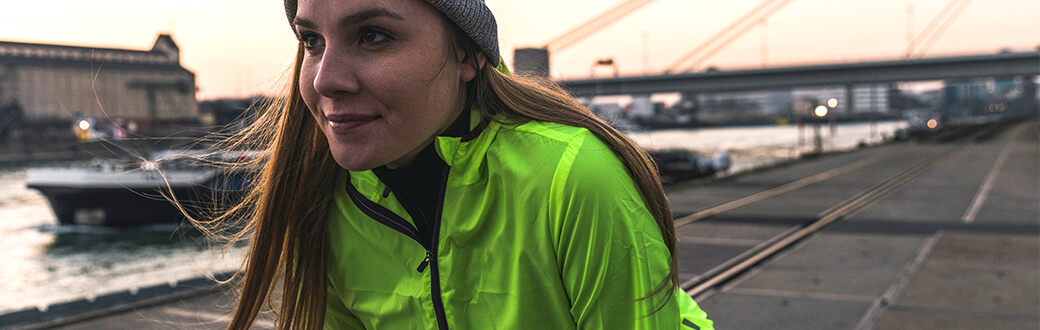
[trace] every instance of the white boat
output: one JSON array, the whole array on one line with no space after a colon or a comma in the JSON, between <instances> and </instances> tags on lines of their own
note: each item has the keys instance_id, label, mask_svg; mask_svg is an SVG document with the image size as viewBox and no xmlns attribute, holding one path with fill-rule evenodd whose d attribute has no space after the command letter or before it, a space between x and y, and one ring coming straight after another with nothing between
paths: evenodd
<instances>
[{"instance_id":1,"label":"white boat","mask_svg":"<svg viewBox=\"0 0 1040 330\"><path fill-rule=\"evenodd\" d=\"M243 192L249 187L245 167L213 166L217 161L225 164L256 157L256 152L228 152L216 154L204 154L196 152L163 152L147 160L134 163L105 160L98 160L87 166L39 168L29 169L27 176L27 187L40 191L48 200L60 224L123 227L157 223L176 223L185 219L181 210L164 196L174 197L190 211L210 208L218 200Z\"/></svg>"}]
</instances>

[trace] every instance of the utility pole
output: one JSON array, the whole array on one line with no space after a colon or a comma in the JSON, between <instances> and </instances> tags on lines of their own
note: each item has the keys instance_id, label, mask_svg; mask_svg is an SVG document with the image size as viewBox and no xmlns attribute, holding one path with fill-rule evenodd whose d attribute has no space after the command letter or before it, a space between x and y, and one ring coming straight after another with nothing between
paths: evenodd
<instances>
[{"instance_id":1,"label":"utility pole","mask_svg":"<svg viewBox=\"0 0 1040 330\"><path fill-rule=\"evenodd\" d=\"M649 32L647 31L642 31L643 47L642 66L643 74L645 75L650 71L649 64L649 42L648 44Z\"/></svg>"},{"instance_id":2,"label":"utility pole","mask_svg":"<svg viewBox=\"0 0 1040 330\"><path fill-rule=\"evenodd\" d=\"M761 53L762 67L763 69L767 68L768 64L768 51L767 26L766 19L762 17L759 21L761 28Z\"/></svg>"},{"instance_id":3,"label":"utility pole","mask_svg":"<svg viewBox=\"0 0 1040 330\"><path fill-rule=\"evenodd\" d=\"M813 111L810 115L813 119L814 135L814 149L816 155L822 154L823 148L822 137L820 131L820 122L827 116L828 112L826 105L818 105Z\"/></svg>"},{"instance_id":4,"label":"utility pole","mask_svg":"<svg viewBox=\"0 0 1040 330\"><path fill-rule=\"evenodd\" d=\"M906 60L910 58L913 52L914 44L915 34L913 26L913 17L914 9L913 5L907 5L906 10L906 41L907 45L906 50Z\"/></svg>"}]
</instances>

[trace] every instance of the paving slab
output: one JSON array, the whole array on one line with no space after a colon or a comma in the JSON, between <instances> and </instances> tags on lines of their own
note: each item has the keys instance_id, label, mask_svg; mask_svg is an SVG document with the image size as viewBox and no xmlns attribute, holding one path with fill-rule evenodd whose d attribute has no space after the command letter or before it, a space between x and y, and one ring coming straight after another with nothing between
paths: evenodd
<instances>
[{"instance_id":1,"label":"paving slab","mask_svg":"<svg viewBox=\"0 0 1040 330\"><path fill-rule=\"evenodd\" d=\"M973 222L982 224L995 223L1037 223L1040 219L1040 174L1040 143L1013 143L1009 147L1007 160L996 174L993 185Z\"/></svg>"},{"instance_id":2,"label":"paving slab","mask_svg":"<svg viewBox=\"0 0 1040 330\"><path fill-rule=\"evenodd\" d=\"M892 235L829 233L825 232L809 238L788 251L767 262L760 268L743 276L729 285L735 288L762 289L786 292L856 296L869 300L879 298L899 279L901 274L913 260L927 238L917 235Z\"/></svg>"},{"instance_id":3,"label":"paving slab","mask_svg":"<svg viewBox=\"0 0 1040 330\"><path fill-rule=\"evenodd\" d=\"M860 322L862 317L870 308L873 302L772 296L731 293L723 291L699 302L701 306L715 323L715 329L740 329L744 330L765 329L811 329L818 330L841 329L854 329Z\"/></svg>"},{"instance_id":4,"label":"paving slab","mask_svg":"<svg viewBox=\"0 0 1040 330\"><path fill-rule=\"evenodd\" d=\"M748 250L751 246L718 245L712 244L700 244L684 243L680 242L678 246L678 257L679 261L678 270L680 282L683 282L698 275L702 274L741 254Z\"/></svg>"},{"instance_id":5,"label":"paving slab","mask_svg":"<svg viewBox=\"0 0 1040 330\"><path fill-rule=\"evenodd\" d=\"M899 276L900 271L884 270L837 270L824 271L775 269L775 267L767 267L757 270L750 276L735 284L736 288L764 289L803 293L816 293L864 297L869 300L882 296L885 292Z\"/></svg>"},{"instance_id":6,"label":"paving slab","mask_svg":"<svg viewBox=\"0 0 1040 330\"><path fill-rule=\"evenodd\" d=\"M1017 316L1040 317L1040 270L1029 259L1036 259L1036 249L1040 244L1027 242L1039 242L1036 237L1011 237L999 238L992 235L971 234L949 235L943 234L932 253L895 301L897 306L923 307L944 310ZM1024 255L1017 255L1014 251L1020 251ZM1033 249L1025 248L1032 243Z\"/></svg>"},{"instance_id":7,"label":"paving slab","mask_svg":"<svg viewBox=\"0 0 1040 330\"><path fill-rule=\"evenodd\" d=\"M952 329L990 329L1013 330L1035 330L1040 328L1040 319L1031 319L1009 318L1005 316L993 316L963 313L951 313L947 311L926 311L918 310L910 311L890 310L881 316L875 325L875 329L939 330Z\"/></svg>"},{"instance_id":8,"label":"paving slab","mask_svg":"<svg viewBox=\"0 0 1040 330\"><path fill-rule=\"evenodd\" d=\"M679 273L680 280L684 281L707 271L737 256L751 248L781 233L790 227L785 226L738 224L729 224L705 222L695 222L690 224L677 228L678 243Z\"/></svg>"},{"instance_id":9,"label":"paving slab","mask_svg":"<svg viewBox=\"0 0 1040 330\"><path fill-rule=\"evenodd\" d=\"M890 219L902 222L923 222L960 223L962 217L974 198L989 169L1000 150L980 145L966 145L957 150L951 157L928 171L910 181L903 187L891 193L871 207L859 213L856 218L863 219Z\"/></svg>"},{"instance_id":10,"label":"paving slab","mask_svg":"<svg viewBox=\"0 0 1040 330\"><path fill-rule=\"evenodd\" d=\"M1040 235L1009 235L954 232L944 232L940 236L934 249L929 256L929 260L953 263L965 263L983 265L987 264L1028 267L1036 269L1040 268Z\"/></svg>"},{"instance_id":11,"label":"paving slab","mask_svg":"<svg viewBox=\"0 0 1040 330\"><path fill-rule=\"evenodd\" d=\"M807 239L790 250L778 256L768 263L768 267L791 269L803 269L817 271L848 270L880 270L901 271L907 263L914 259L921 245L926 241L927 237L920 235L900 235L861 233L840 233L822 232Z\"/></svg>"},{"instance_id":12,"label":"paving slab","mask_svg":"<svg viewBox=\"0 0 1040 330\"><path fill-rule=\"evenodd\" d=\"M733 223L705 222L696 222L675 228L680 241L685 240L712 239L727 240L744 240L765 241L781 233L791 227L780 225L760 225Z\"/></svg>"}]
</instances>

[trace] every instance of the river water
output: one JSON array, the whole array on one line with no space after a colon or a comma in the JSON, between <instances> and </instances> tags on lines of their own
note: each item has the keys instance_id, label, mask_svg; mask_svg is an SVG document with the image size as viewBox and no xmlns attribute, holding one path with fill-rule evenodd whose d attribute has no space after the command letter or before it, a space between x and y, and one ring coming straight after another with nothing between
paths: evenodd
<instances>
[{"instance_id":1,"label":"river water","mask_svg":"<svg viewBox=\"0 0 1040 330\"><path fill-rule=\"evenodd\" d=\"M628 134L637 144L652 149L684 148L694 150L706 155L711 155L718 151L725 151L730 154L733 162L730 172L740 172L762 166L766 166L802 155L814 151L814 128L810 125L800 126L785 126L721 127L690 130L681 129L634 132ZM820 130L822 144L825 151L841 151L855 148L862 144L869 145L881 143L887 138L892 138L897 130L908 127L905 121L886 121L873 123L853 123L839 124L835 126L821 125Z\"/></svg>"},{"instance_id":2,"label":"river water","mask_svg":"<svg viewBox=\"0 0 1040 330\"><path fill-rule=\"evenodd\" d=\"M0 247L0 313L34 307L44 309L51 304L135 288L170 283L235 269L241 264L245 246L236 246L228 248L192 230L169 225L159 225L121 230L83 226L59 226L45 198L37 192L25 187L27 168L0 169ZM635 132L628 134L638 143L649 148L683 148L695 150L708 155L724 149L732 155L733 167L730 172L741 171L782 161L812 150L812 127L782 126L733 127ZM864 144L880 143L884 136L892 137L897 129L907 127L904 122L838 124L834 130L825 126L821 130L826 150L845 150Z\"/></svg>"}]
</instances>

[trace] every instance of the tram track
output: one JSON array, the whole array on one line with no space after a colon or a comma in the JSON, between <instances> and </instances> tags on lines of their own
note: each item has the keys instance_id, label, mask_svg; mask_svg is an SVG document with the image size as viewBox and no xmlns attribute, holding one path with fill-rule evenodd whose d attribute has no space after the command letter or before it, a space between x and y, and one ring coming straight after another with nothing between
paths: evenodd
<instances>
[{"instance_id":1,"label":"tram track","mask_svg":"<svg viewBox=\"0 0 1040 330\"><path fill-rule=\"evenodd\" d=\"M920 162L835 205L820 213L814 220L794 226L754 246L742 253L680 284L687 294L698 299L717 288L831 224L853 215L875 203L894 191L949 159L963 148L958 143ZM892 158L899 151L891 151L861 160L741 198L702 210L676 220L676 228L720 214L734 210L846 174L852 173ZM996 124L977 127L972 134L962 135L960 141L972 141L991 137L1002 125ZM948 140L941 143L952 142Z\"/></svg>"},{"instance_id":2,"label":"tram track","mask_svg":"<svg viewBox=\"0 0 1040 330\"><path fill-rule=\"evenodd\" d=\"M862 160L808 177L745 197L702 210L676 220L675 227L683 226L693 222L736 209L796 190L797 189L834 178L838 176L856 171L881 162L890 158L895 155L898 151L890 151L890 152Z\"/></svg>"},{"instance_id":3,"label":"tram track","mask_svg":"<svg viewBox=\"0 0 1040 330\"><path fill-rule=\"evenodd\" d=\"M867 206L946 160L956 153L957 148L950 148L945 151L921 162L907 170L837 205L824 213L816 220L804 226L795 226L739 255L699 276L693 278L681 284L682 289L692 296L697 296L723 283L748 270L759 263L818 231L828 225L855 211Z\"/></svg>"}]
</instances>

